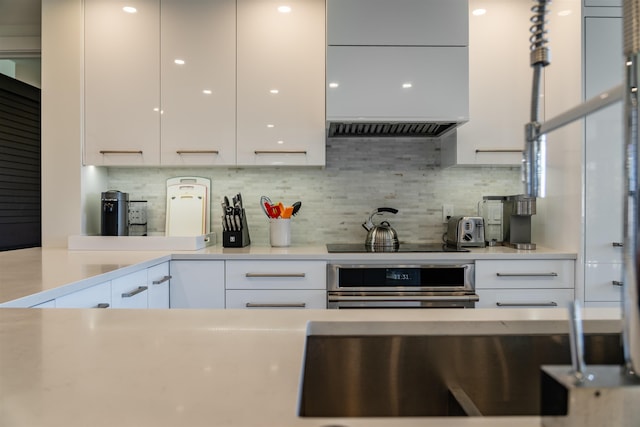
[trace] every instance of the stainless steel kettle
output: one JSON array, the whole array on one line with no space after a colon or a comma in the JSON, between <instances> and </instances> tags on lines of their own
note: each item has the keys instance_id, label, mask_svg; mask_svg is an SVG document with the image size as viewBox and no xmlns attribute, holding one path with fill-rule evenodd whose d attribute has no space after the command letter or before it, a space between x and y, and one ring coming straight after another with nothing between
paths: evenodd
<instances>
[{"instance_id":1,"label":"stainless steel kettle","mask_svg":"<svg viewBox=\"0 0 640 427\"><path fill-rule=\"evenodd\" d=\"M375 215L380 215L385 212L396 214L399 213L397 209L385 207L381 207L374 211L365 223L361 224L368 232L365 243L366 247L385 248L398 248L399 243L396 231L390 226L389 222L383 220L379 225L374 225L372 221Z\"/></svg>"}]
</instances>

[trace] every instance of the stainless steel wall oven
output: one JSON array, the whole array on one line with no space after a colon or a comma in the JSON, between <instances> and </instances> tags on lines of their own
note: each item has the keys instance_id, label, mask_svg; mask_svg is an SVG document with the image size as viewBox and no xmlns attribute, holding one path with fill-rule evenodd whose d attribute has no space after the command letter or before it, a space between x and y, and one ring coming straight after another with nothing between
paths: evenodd
<instances>
[{"instance_id":1,"label":"stainless steel wall oven","mask_svg":"<svg viewBox=\"0 0 640 427\"><path fill-rule=\"evenodd\" d=\"M381 308L474 308L479 298L475 292L473 263L455 264L408 264L404 265L368 264L329 264L327 277L328 281L328 309Z\"/></svg>"}]
</instances>

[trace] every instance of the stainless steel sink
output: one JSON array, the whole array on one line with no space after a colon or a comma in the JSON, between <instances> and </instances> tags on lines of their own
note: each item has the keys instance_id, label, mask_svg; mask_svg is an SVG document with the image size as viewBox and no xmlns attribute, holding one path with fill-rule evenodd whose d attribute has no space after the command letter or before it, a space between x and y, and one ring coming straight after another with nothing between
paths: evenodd
<instances>
[{"instance_id":1,"label":"stainless steel sink","mask_svg":"<svg viewBox=\"0 0 640 427\"><path fill-rule=\"evenodd\" d=\"M530 335L334 335L309 335L307 339L300 399L299 415L311 417L471 416L540 415L540 366L544 364L570 364L569 339L567 333ZM620 333L592 333L585 336L586 364L620 365L623 360Z\"/></svg>"}]
</instances>

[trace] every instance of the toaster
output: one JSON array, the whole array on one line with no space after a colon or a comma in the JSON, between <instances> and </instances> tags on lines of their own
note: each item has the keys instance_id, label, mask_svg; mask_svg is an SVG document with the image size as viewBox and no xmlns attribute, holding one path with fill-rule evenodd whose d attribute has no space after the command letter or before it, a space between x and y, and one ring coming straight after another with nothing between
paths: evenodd
<instances>
[{"instance_id":1,"label":"toaster","mask_svg":"<svg viewBox=\"0 0 640 427\"><path fill-rule=\"evenodd\" d=\"M454 216L449 219L448 223L448 227L446 235L446 243L449 245L459 247L485 247L484 220L482 217L472 217Z\"/></svg>"}]
</instances>

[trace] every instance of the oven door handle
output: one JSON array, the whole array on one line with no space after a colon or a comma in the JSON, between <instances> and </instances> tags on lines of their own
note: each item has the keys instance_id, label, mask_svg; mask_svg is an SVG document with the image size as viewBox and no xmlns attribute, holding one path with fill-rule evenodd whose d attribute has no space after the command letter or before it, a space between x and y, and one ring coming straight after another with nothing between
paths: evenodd
<instances>
[{"instance_id":1,"label":"oven door handle","mask_svg":"<svg viewBox=\"0 0 640 427\"><path fill-rule=\"evenodd\" d=\"M381 296L371 295L353 296L335 295L329 294L328 298L330 302L365 301L436 301L440 302L453 301L469 301L478 302L480 297L476 294L457 296L391 296L387 295Z\"/></svg>"}]
</instances>

